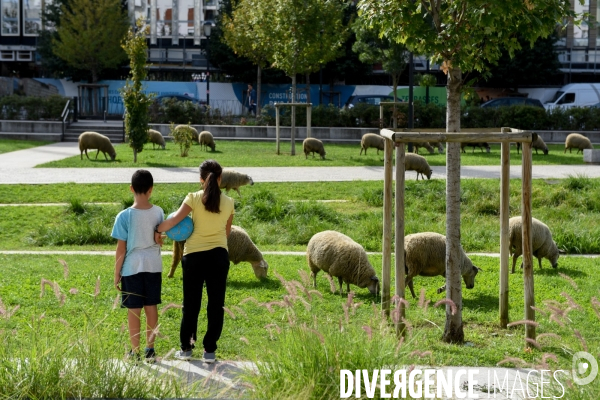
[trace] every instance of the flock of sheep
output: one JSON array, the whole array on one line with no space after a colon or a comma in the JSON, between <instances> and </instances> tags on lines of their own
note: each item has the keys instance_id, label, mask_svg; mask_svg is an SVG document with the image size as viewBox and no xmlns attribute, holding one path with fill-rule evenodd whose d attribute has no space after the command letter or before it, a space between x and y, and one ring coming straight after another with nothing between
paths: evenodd
<instances>
[{"instance_id":1,"label":"flock of sheep","mask_svg":"<svg viewBox=\"0 0 600 400\"><path fill-rule=\"evenodd\" d=\"M338 279L340 293L344 293L342 286L346 282L346 293L350 291L349 285L353 284L361 288L367 288L373 294L380 293L379 280L364 248L349 237L337 231L327 230L316 234L311 238L307 246L306 256L315 288L317 273L321 270ZM405 261L406 283L414 297L413 279L417 276L445 276L446 240L445 236L432 232L422 232L405 236ZM268 264L245 230L237 226L233 226L228 242L230 260L235 264L249 261L257 278L261 279L267 276ZM542 258L548 259L554 269L558 266L559 251L548 227L542 222L534 218L532 222L532 251L542 268ZM79 138L81 157L90 149L96 149L103 152L106 158L107 153L113 161L117 155L108 137L94 132L83 132ZM510 250L513 257L512 273L514 273L517 260L522 254L521 216L509 219L509 236ZM254 184L251 177L232 170L223 170L221 188L228 191L234 189L240 195L239 186ZM417 180L420 175L430 179L432 171L425 158L417 154L407 152L405 162L405 169L417 171ZM482 270L474 265L461 247L461 274L468 290L474 287L476 274ZM582 135L574 133L567 136L564 150L575 148L579 151L593 148L589 139ZM369 148L384 150L384 138L374 133L367 133L362 137L360 155ZM326 154L322 141L314 138L306 138L303 143L303 149L306 157L311 153L317 153L324 159ZM195 132L199 144L214 151L216 147L213 136L207 130L200 133ZM173 249L173 262L168 276L172 277L181 258L184 242L175 242ZM149 129L149 142L165 148L164 138L160 132ZM444 150L441 143L424 142L415 144L415 152L422 146L433 154L435 145L442 154ZM531 147L547 154L548 148L539 136ZM471 146L489 150L488 143L462 143L461 147ZM445 291L445 285L438 289L438 293ZM188 125L179 125L174 129L179 129Z\"/></svg>"}]
</instances>

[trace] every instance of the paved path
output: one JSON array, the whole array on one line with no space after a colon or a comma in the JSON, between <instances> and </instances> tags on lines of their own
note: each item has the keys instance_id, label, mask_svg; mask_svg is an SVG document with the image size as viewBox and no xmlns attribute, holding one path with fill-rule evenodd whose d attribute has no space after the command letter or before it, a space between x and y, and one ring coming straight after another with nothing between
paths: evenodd
<instances>
[{"instance_id":1,"label":"paved path","mask_svg":"<svg viewBox=\"0 0 600 400\"><path fill-rule=\"evenodd\" d=\"M0 184L34 184L75 182L76 183L128 183L133 173L137 168L32 168L37 165L75 155L79 155L78 143L56 143L29 149L0 154ZM235 167L237 171L250 175L255 182L303 182L328 181L383 180L383 167L367 166L365 167ZM533 165L533 179L565 178L571 175L582 175L595 178L600 176L600 165L563 165L545 166ZM199 178L197 167L184 167L180 168L149 168L156 183L197 183ZM496 166L462 166L461 171L462 178L500 178L500 165ZM431 179L446 179L446 166L434 167ZM521 178L521 166L511 166L511 178ZM407 179L415 179L417 174L410 170L407 174Z\"/></svg>"}]
</instances>

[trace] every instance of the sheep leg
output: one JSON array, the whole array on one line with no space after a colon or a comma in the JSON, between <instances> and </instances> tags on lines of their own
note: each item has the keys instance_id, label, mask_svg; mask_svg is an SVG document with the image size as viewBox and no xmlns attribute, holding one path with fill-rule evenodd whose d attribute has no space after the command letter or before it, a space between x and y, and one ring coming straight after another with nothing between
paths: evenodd
<instances>
[{"instance_id":1,"label":"sheep leg","mask_svg":"<svg viewBox=\"0 0 600 400\"><path fill-rule=\"evenodd\" d=\"M363 150L365 150L365 156L366 154L366 149L363 149L361 146L361 150L359 155L362 155Z\"/></svg>"},{"instance_id":2,"label":"sheep leg","mask_svg":"<svg viewBox=\"0 0 600 400\"><path fill-rule=\"evenodd\" d=\"M444 292L445 290L446 292L446 284L443 285L443 286L437 289L437 293L440 294Z\"/></svg>"},{"instance_id":3,"label":"sheep leg","mask_svg":"<svg viewBox=\"0 0 600 400\"><path fill-rule=\"evenodd\" d=\"M538 258L539 268L542 269L542 258Z\"/></svg>"},{"instance_id":4,"label":"sheep leg","mask_svg":"<svg viewBox=\"0 0 600 400\"><path fill-rule=\"evenodd\" d=\"M512 272L513 274L515 273L515 269L516 263L518 257L516 254L514 255L513 256Z\"/></svg>"},{"instance_id":5,"label":"sheep leg","mask_svg":"<svg viewBox=\"0 0 600 400\"><path fill-rule=\"evenodd\" d=\"M239 188L234 188L240 197L241 197L241 192L240 194Z\"/></svg>"},{"instance_id":6,"label":"sheep leg","mask_svg":"<svg viewBox=\"0 0 600 400\"><path fill-rule=\"evenodd\" d=\"M343 291L342 289L343 281L342 277L338 277L338 279L340 290L340 295L343 296Z\"/></svg>"},{"instance_id":7,"label":"sheep leg","mask_svg":"<svg viewBox=\"0 0 600 400\"><path fill-rule=\"evenodd\" d=\"M349 295L350 292L349 283L347 283L347 292Z\"/></svg>"},{"instance_id":8,"label":"sheep leg","mask_svg":"<svg viewBox=\"0 0 600 400\"><path fill-rule=\"evenodd\" d=\"M405 286L408 286L410 290L413 297L413 299L417 297L416 296L414 290L412 277L406 280L406 282Z\"/></svg>"},{"instance_id":9,"label":"sheep leg","mask_svg":"<svg viewBox=\"0 0 600 400\"><path fill-rule=\"evenodd\" d=\"M105 160L108 161L107 154L106 156L106 152L103 152L104 156L105 156Z\"/></svg>"},{"instance_id":10,"label":"sheep leg","mask_svg":"<svg viewBox=\"0 0 600 400\"><path fill-rule=\"evenodd\" d=\"M318 271L311 271L311 275L313 278L313 285L316 290L317 287L316 278L317 272Z\"/></svg>"}]
</instances>

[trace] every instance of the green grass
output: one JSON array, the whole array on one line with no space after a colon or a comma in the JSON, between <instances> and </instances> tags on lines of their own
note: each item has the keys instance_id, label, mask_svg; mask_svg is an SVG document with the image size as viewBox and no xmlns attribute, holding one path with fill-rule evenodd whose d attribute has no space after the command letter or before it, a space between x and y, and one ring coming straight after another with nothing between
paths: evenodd
<instances>
[{"instance_id":1,"label":"green grass","mask_svg":"<svg viewBox=\"0 0 600 400\"><path fill-rule=\"evenodd\" d=\"M332 293L323 273L318 275L318 293L310 292L311 299L297 286L295 291L284 286L275 273L286 282L297 281L308 289L306 259L301 256L270 255L266 257L270 266L269 277L261 282L256 279L249 264L245 263L230 267L226 306L233 315L227 314L218 352L221 359L255 360L270 363L280 360L285 371L271 371L257 391L264 398L286 398L265 393L286 393L293 382L308 389L310 385L305 379L315 379L313 368L322 367L323 352L316 352L322 337L329 349L337 349L338 355L331 353L324 370L332 369L330 374L320 374L330 382L313 382L322 390L339 390L339 368L375 368L384 365L446 365L493 366L507 357L521 358L526 363L537 363L545 352L555 354L559 362L550 362L552 368L570 369L572 353L583 350L583 344L576 338L574 329L581 333L593 355L599 352L598 320L590 302L597 295L597 259L566 257L557 269L534 269L536 306L547 312L549 301L556 301L563 310L568 306L566 293L582 308L571 310L563 327L537 312L537 334L552 333L560 336L539 338L541 350L525 351L523 327L504 329L498 328L498 258L477 256L472 260L485 271L477 276L474 290L463 290L463 313L466 347L440 343L445 317L444 307L433 307L433 303L445 297L435 292L444 282L442 277L418 277L415 281L416 292L425 288L424 298L432 302L427 309L420 307L418 300L409 299L407 318L410 327L407 341L396 354L397 341L390 330L380 323L378 307L371 304L376 300L366 289L352 288L356 293L353 302L358 305L346 320L343 308L348 299ZM59 342L80 343L84 351L89 331L94 331L89 346L101 346L111 357L123 354L127 346L126 316L124 310L114 306L117 293L112 286L113 257L72 255L56 256L30 255L0 255L3 272L0 276L0 297L8 312L19 306L12 316L0 319L0 330L12 334L3 336L12 349L22 348L22 354L31 354L32 336L39 345L35 351L56 356ZM181 314L179 308L166 308L170 303L181 304L181 269L173 279L164 278L162 292L163 302L159 309L160 337L156 343L157 352L163 355L178 345L178 331ZM517 321L523 318L523 279L520 271L510 277L510 321ZM44 279L57 283L65 299L63 305L49 287L40 298L40 283ZM199 336L205 331L206 315L204 305L200 315ZM381 256L369 256L375 270L380 271ZM295 398L332 398L318 396L314 386L309 395ZM433 352L424 358L411 353L415 350ZM576 290L560 273L569 276L577 286ZM306 373L288 367L306 365ZM67 276L59 259L64 259L68 265ZM293 302L293 307L285 306L284 295ZM95 296L96 282L99 277L101 291ZM272 303L272 313L267 310L265 303ZM366 329L372 331L373 338L369 341ZM169 265L170 257L165 257L164 265ZM268 385L274 385L270 392L266 392Z\"/></svg>"},{"instance_id":2,"label":"green grass","mask_svg":"<svg viewBox=\"0 0 600 400\"><path fill-rule=\"evenodd\" d=\"M44 141L18 140L8 139L0 139L0 154L29 148L36 147L52 143L54 142Z\"/></svg>"},{"instance_id":3,"label":"green grass","mask_svg":"<svg viewBox=\"0 0 600 400\"><path fill-rule=\"evenodd\" d=\"M275 142L218 141L215 152L201 150L199 145L192 146L188 157L181 157L178 146L168 142L166 150L159 149L153 150L151 145L146 145L144 151L138 155L138 162L134 164L132 151L126 143L114 146L117 153L116 161L106 161L101 154L95 161L95 154L90 156L91 160L82 160L77 156L39 165L37 167L134 167L138 168L151 167L198 167L205 159L216 159L222 166L233 167L327 166L383 166L383 152L372 149L368 149L368 155L360 155L360 144L324 144L327 153L325 161L315 157L303 158L302 143L296 143L296 156L290 156L291 148L290 142L281 142L281 154L277 156ZM564 145L549 145L549 155L533 154L533 165L572 165L583 164L582 154L569 153L563 154ZM477 148L473 154L471 149L465 149L466 153L462 154L461 164L466 166L479 165L500 165L500 144L491 144L491 153L483 153ZM425 156L431 166L444 166L446 161L446 154L425 154L426 150L421 150L421 154ZM511 149L511 165L521 165L521 156L516 154L516 148Z\"/></svg>"}]
</instances>

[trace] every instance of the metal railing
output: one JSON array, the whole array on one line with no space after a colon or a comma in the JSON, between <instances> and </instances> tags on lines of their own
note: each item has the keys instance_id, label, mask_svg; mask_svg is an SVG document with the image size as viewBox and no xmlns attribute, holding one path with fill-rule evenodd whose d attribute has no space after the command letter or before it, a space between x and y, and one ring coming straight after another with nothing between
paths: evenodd
<instances>
[{"instance_id":1,"label":"metal railing","mask_svg":"<svg viewBox=\"0 0 600 400\"><path fill-rule=\"evenodd\" d=\"M71 113L70 106L71 100L69 99L65 105L65 106L61 114L62 128L62 132L61 141L64 141L65 131L66 133L66 129L70 124L70 120L69 122L68 118Z\"/></svg>"}]
</instances>

